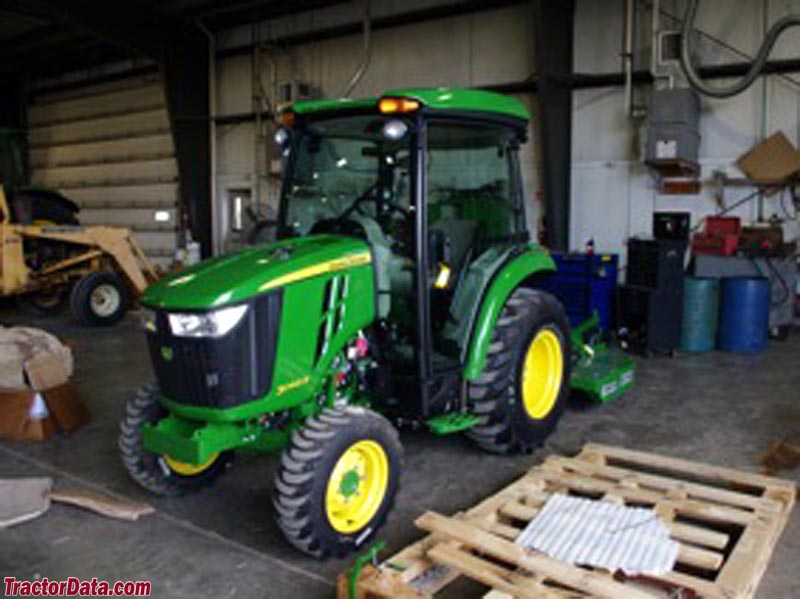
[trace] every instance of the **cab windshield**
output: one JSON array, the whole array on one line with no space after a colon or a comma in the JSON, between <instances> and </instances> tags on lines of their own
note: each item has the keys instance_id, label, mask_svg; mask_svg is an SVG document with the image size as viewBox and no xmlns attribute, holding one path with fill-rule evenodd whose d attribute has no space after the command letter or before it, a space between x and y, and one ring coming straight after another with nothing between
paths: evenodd
<instances>
[{"instance_id":1,"label":"cab windshield","mask_svg":"<svg viewBox=\"0 0 800 599\"><path fill-rule=\"evenodd\" d=\"M361 115L324 119L295 130L289 162L289 179L284 186L283 213L284 230L293 235L304 235L325 231L330 223L350 220L369 219L377 222L384 233L389 233L392 223L407 218L409 205L409 187L410 123L395 117L375 115Z\"/></svg>"}]
</instances>

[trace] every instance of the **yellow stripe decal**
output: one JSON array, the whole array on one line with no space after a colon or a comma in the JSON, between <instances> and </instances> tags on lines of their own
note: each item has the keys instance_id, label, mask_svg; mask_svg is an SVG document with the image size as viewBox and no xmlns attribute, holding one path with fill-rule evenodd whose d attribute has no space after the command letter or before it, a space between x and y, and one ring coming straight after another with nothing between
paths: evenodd
<instances>
[{"instance_id":1,"label":"yellow stripe decal","mask_svg":"<svg viewBox=\"0 0 800 599\"><path fill-rule=\"evenodd\" d=\"M260 291L264 291L316 276L327 273L343 270L350 267L363 265L371 263L371 254L368 250L364 252L322 262L318 264L297 270L268 281L260 287Z\"/></svg>"}]
</instances>

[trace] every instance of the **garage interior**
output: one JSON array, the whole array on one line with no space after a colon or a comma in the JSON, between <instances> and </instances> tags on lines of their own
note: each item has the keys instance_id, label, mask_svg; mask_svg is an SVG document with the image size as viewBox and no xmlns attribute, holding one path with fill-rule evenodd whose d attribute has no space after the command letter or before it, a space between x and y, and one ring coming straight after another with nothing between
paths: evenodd
<instances>
[{"instance_id":1,"label":"garage interior","mask_svg":"<svg viewBox=\"0 0 800 599\"><path fill-rule=\"evenodd\" d=\"M0 0L0 181L3 185L0 260L0 506L22 478L49 478L54 486L155 508L132 523L61 504L0 531L0 575L21 581L64 580L149 581L153 597L323 597L350 596L339 579L377 541L385 541L376 565L433 531L415 523L424 513L463 514L554 456L575 456L589 443L692 461L700 478L706 464L781 481L792 491L774 533L766 534L772 513L748 512L746 522L764 519L753 537L715 525L707 530L731 536L714 567L696 566L710 548L692 543L675 559L693 563L644 595L637 578L572 565L600 585L570 586L548 571L532 575L536 548L513 561L454 537L445 545L462 556L460 576L436 597L522 596L677 597L722 596L781 598L799 597L800 518L791 509L800 472L800 289L797 247L800 197L800 2L796 0L418 0L407 2L364 0L232 0L94 1ZM249 434L213 453L198 444L193 450L213 461L238 451L218 481L192 460L158 461L165 476L206 476L202 489L182 497L157 496L120 459L120 425L143 388L157 379L162 392L176 367L158 335L170 309L195 314L207 309L191 303L227 281L232 291L207 304L236 306L249 299L237 291L260 268L231 255L263 260L259 294L282 283L287 292L260 312L273 328L282 310L280 329L249 342L276 363L264 382L229 345L225 374L247 373L269 401L298 397L316 378L332 340L303 320L306 292L288 295L291 284L307 285L348 268L353 282L321 286L343 330L347 292L379 298L347 306L370 316L331 360L330 396L273 412L208 422L209 447L239 426ZM400 482L393 506L375 508L386 519L352 538L346 555L309 556L320 547L299 528L305 507L288 516L272 503L289 506L298 490L276 491L274 481L306 476L287 465L316 438L303 435L302 418L327 427L374 404L353 399L370 388L392 395L380 433L397 428L404 453L401 474L388 448L390 476ZM397 383L375 363L376 376L351 374L376 355L382 293L381 256L365 226L355 235L336 218L323 229L288 222L292 197L308 202L319 173L301 183L304 130L325 134L324 119L335 113L342 122L379 118L342 138L384 135L378 150L361 149L350 162L381 157L379 181L346 203L365 219L362 203L375 203L375 219L408 220L410 341L389 324L382 328L397 350ZM483 144L481 135L446 136L458 124L514 132L514 139L479 155L503 164L516 230L502 239L478 236L464 252L453 239L473 216L455 218L435 236L434 181L452 198L474 195L487 203L498 188L477 163L447 163L455 144ZM485 441L499 423L474 390L514 362L508 401L527 402L523 376L534 345L543 330L552 331L566 378L558 378L552 402L563 402L552 424ZM440 340L437 303L446 301L442 331L462 300L478 329L503 268L524 255L545 270L528 272L500 298L475 377L470 375L476 334L452 356ZM168 434L202 438L204 417L192 411L165 426L148 421L143 444L169 443ZM458 295L479 254L498 244L511 247L474 297ZM579 489L564 482L555 492L646 509L656 503ZM16 348L42 342L49 362L38 368ZM328 240L313 263L298 240L321 233ZM288 448L266 457L246 446L264 432L263 448L278 438ZM689 481L663 493L675 505L696 500ZM391 184L412 203L396 208L386 194L397 167L411 174ZM67 387L75 427L59 420L58 392ZM515 332L496 332L509 319L533 341L516 354ZM318 357L312 373L297 356L308 345ZM13 336L23 328L44 331L35 343ZM307 280L281 266L302 258ZM655 493L636 481L619 480L619 487ZM720 498L742 492L743 483L719 491ZM329 173L351 168L341 156ZM422 380L402 378L409 363ZM473 576L466 557L483 560ZM724 570L735 559L755 566ZM683 576L704 580L694 590ZM342 396L352 377L355 395ZM195 387L170 379L174 389Z\"/></svg>"}]
</instances>

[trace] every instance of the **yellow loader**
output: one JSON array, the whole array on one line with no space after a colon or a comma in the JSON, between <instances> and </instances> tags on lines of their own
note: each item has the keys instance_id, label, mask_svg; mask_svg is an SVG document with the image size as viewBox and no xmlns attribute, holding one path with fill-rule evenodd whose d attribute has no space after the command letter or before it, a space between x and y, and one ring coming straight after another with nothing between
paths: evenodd
<instances>
[{"instance_id":1,"label":"yellow loader","mask_svg":"<svg viewBox=\"0 0 800 599\"><path fill-rule=\"evenodd\" d=\"M131 304L149 284L159 277L128 229L116 227L51 224L38 221L28 224L16 223L4 189L0 184L0 296L16 296L21 307L37 314L55 313L69 305L72 315L81 323L94 326L110 325L121 319Z\"/></svg>"}]
</instances>

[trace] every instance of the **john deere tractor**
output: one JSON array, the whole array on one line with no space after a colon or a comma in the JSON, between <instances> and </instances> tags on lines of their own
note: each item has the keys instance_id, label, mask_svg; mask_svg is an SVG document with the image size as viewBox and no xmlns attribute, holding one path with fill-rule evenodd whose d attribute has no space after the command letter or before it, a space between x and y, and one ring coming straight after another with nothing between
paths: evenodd
<instances>
[{"instance_id":1,"label":"john deere tractor","mask_svg":"<svg viewBox=\"0 0 800 599\"><path fill-rule=\"evenodd\" d=\"M284 126L275 135L286 163L275 242L216 258L170 276L149 287L143 295L144 323L157 382L143 388L127 405L119 440L122 459L133 480L156 494L174 496L204 488L224 472L236 451L280 452L272 499L279 526L292 544L312 556L340 556L363 545L384 522L397 494L403 454L395 426L426 427L438 434L465 432L480 448L503 455L529 451L554 431L569 393L570 335L561 304L536 286L555 267L547 252L528 239L518 156L530 116L522 102L482 90L394 90L374 99L299 102L281 116Z\"/></svg>"}]
</instances>

